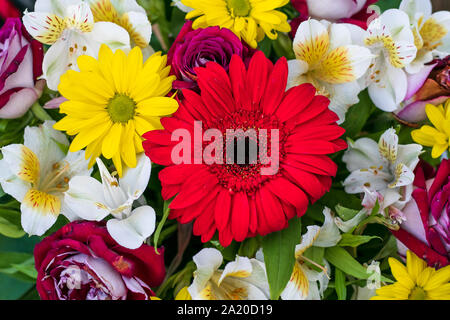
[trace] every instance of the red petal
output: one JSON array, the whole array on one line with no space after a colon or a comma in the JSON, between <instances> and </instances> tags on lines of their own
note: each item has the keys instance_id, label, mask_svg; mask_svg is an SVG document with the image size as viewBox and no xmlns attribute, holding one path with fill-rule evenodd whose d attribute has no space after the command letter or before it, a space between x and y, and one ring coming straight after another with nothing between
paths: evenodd
<instances>
[{"instance_id":1,"label":"red petal","mask_svg":"<svg viewBox=\"0 0 450 320\"><path fill-rule=\"evenodd\" d=\"M229 73L232 86L233 95L236 102L236 106L240 106L243 108L250 108L251 103L248 90L246 88L246 82L247 72L244 64L241 58L237 55L233 55L230 62L229 69Z\"/></svg>"},{"instance_id":2,"label":"red petal","mask_svg":"<svg viewBox=\"0 0 450 320\"><path fill-rule=\"evenodd\" d=\"M285 93L287 83L288 73L288 67L287 62L285 57L281 57L276 63L270 76L268 81L267 88L262 99L261 106L264 113L268 115L272 115L278 107Z\"/></svg>"},{"instance_id":3,"label":"red petal","mask_svg":"<svg viewBox=\"0 0 450 320\"><path fill-rule=\"evenodd\" d=\"M249 205L246 192L239 192L234 195L233 199L232 214L232 232L235 240L239 242L245 240L248 234L250 216L249 211Z\"/></svg>"},{"instance_id":4,"label":"red petal","mask_svg":"<svg viewBox=\"0 0 450 320\"><path fill-rule=\"evenodd\" d=\"M266 90L269 74L270 69L272 68L272 64L269 59L267 59L262 51L257 51L253 56L250 62L247 74L247 88L249 89L251 97L251 101L253 105L259 105L262 97Z\"/></svg>"},{"instance_id":5,"label":"red petal","mask_svg":"<svg viewBox=\"0 0 450 320\"><path fill-rule=\"evenodd\" d=\"M222 189L224 190L220 191L218 195L216 200L215 215L215 220L217 228L219 231L223 231L228 224L230 218L231 206L231 202L232 198L228 190Z\"/></svg>"},{"instance_id":6,"label":"red petal","mask_svg":"<svg viewBox=\"0 0 450 320\"><path fill-rule=\"evenodd\" d=\"M295 185L283 177L279 177L270 181L270 182L265 185L276 195L282 200L292 205L297 208L302 208L307 207L309 202L307 197L303 191Z\"/></svg>"},{"instance_id":7,"label":"red petal","mask_svg":"<svg viewBox=\"0 0 450 320\"><path fill-rule=\"evenodd\" d=\"M287 165L282 165L282 168L286 171L285 174L288 178L303 190L310 195L313 201L319 199L326 192L325 188L321 183L317 177L317 176L312 174Z\"/></svg>"},{"instance_id":8,"label":"red petal","mask_svg":"<svg viewBox=\"0 0 450 320\"><path fill-rule=\"evenodd\" d=\"M296 116L301 112L308 106L315 96L316 90L314 86L310 84L303 84L292 88L287 91L281 103L276 111L276 114L280 121L286 121Z\"/></svg>"}]
</instances>

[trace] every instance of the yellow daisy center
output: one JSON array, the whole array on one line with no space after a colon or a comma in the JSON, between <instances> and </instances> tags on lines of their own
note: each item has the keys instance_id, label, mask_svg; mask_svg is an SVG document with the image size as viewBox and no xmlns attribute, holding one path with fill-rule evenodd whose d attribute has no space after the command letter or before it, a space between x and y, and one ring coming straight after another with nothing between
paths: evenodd
<instances>
[{"instance_id":1,"label":"yellow daisy center","mask_svg":"<svg viewBox=\"0 0 450 320\"><path fill-rule=\"evenodd\" d=\"M136 106L136 103L132 99L125 95L121 94L116 94L109 102L107 106L107 110L111 119L115 123L119 122L121 123L125 123L134 118Z\"/></svg>"},{"instance_id":2,"label":"yellow daisy center","mask_svg":"<svg viewBox=\"0 0 450 320\"><path fill-rule=\"evenodd\" d=\"M425 300L427 296L426 291L422 288L417 286L412 289L410 294L408 298L408 300Z\"/></svg>"},{"instance_id":3,"label":"yellow daisy center","mask_svg":"<svg viewBox=\"0 0 450 320\"><path fill-rule=\"evenodd\" d=\"M248 16L251 10L251 6L249 1L247 0L227 0L227 6L229 11L232 16L237 16L244 17Z\"/></svg>"}]
</instances>

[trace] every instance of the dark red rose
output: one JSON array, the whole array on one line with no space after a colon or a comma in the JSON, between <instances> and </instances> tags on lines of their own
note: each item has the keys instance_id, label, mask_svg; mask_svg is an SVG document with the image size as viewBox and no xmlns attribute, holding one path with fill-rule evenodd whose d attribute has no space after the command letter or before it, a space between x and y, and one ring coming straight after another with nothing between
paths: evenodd
<instances>
[{"instance_id":1,"label":"dark red rose","mask_svg":"<svg viewBox=\"0 0 450 320\"><path fill-rule=\"evenodd\" d=\"M38 274L36 287L42 300L146 300L155 295L151 289L161 284L165 276L163 249L159 249L160 255L156 254L153 247L143 244L140 248L133 250L128 249L117 244L111 237L106 228L105 223L79 221L68 224L36 245L34 252L35 264Z\"/></svg>"},{"instance_id":2,"label":"dark red rose","mask_svg":"<svg viewBox=\"0 0 450 320\"><path fill-rule=\"evenodd\" d=\"M171 65L171 73L178 78L173 83L173 89L193 89L198 88L197 81L197 75L195 69L199 67L204 67L209 62L216 62L228 71L229 64L232 56L235 54L242 58L247 63L255 51L244 44L241 41L233 32L225 28L221 28L217 26L204 28L200 28L195 30L192 29L192 21L187 21L184 25L168 53L168 64Z\"/></svg>"}]
</instances>

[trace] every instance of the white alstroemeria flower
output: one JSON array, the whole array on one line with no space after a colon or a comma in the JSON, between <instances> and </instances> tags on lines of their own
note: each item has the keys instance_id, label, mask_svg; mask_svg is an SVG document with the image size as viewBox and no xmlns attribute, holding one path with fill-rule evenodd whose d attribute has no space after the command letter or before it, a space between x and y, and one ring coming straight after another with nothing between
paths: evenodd
<instances>
[{"instance_id":1,"label":"white alstroemeria flower","mask_svg":"<svg viewBox=\"0 0 450 320\"><path fill-rule=\"evenodd\" d=\"M316 88L319 94L327 96L330 100L330 109L339 116L339 124L344 121L346 112L350 106L358 103L358 95L363 88L357 81L366 73L373 58L369 49L353 43L350 29L346 25L331 23L324 20L320 22L312 18L300 24L293 43L293 49L297 58L288 62L289 69L288 88L304 83L312 83Z\"/></svg>"},{"instance_id":2,"label":"white alstroemeria flower","mask_svg":"<svg viewBox=\"0 0 450 320\"><path fill-rule=\"evenodd\" d=\"M205 248L195 255L193 259L198 269L194 272L194 279L188 290L193 300L267 300L270 296L269 287L264 264L256 259L250 259L246 257L237 256L235 261L228 263L223 270L219 269L223 262L222 254L217 249L211 248Z\"/></svg>"},{"instance_id":3,"label":"white alstroemeria flower","mask_svg":"<svg viewBox=\"0 0 450 320\"><path fill-rule=\"evenodd\" d=\"M181 0L173 0L172 3L173 6L175 6L183 12L188 13L194 10L191 8L183 4Z\"/></svg>"},{"instance_id":4,"label":"white alstroemeria flower","mask_svg":"<svg viewBox=\"0 0 450 320\"><path fill-rule=\"evenodd\" d=\"M364 36L364 43L377 57L371 65L368 73L367 80L369 95L376 106L383 111L391 112L396 110L405 97L407 92L407 76L403 69L413 61L416 57L417 49L414 44L414 36L410 26L409 16L403 11L396 9L391 9L386 11L379 17L371 22Z\"/></svg>"},{"instance_id":5,"label":"white alstroemeria flower","mask_svg":"<svg viewBox=\"0 0 450 320\"><path fill-rule=\"evenodd\" d=\"M56 90L60 81L60 76L70 69L77 70L77 58L81 55L86 55L97 57L101 44L107 44L112 50L121 49L126 50L130 48L130 37L125 29L114 23L108 22L98 22L94 23L94 18L88 3L81 0L65 0L61 1L51 0L37 0L35 4L35 12L24 12L23 22L28 32L37 40L44 44L51 45L44 57L43 64L43 78L47 79L47 84L50 89Z\"/></svg>"},{"instance_id":6,"label":"white alstroemeria flower","mask_svg":"<svg viewBox=\"0 0 450 320\"><path fill-rule=\"evenodd\" d=\"M61 148L68 147L69 143L65 135L53 129L54 121L47 121L39 127L26 127L24 134L24 144L13 144L1 148L3 158L0 162L0 183L4 191L12 196L21 203L21 223L24 231L31 235L42 235L55 223L63 205L63 192L68 189L68 184L74 176L89 176L92 170L88 168L88 162L83 151L65 154Z\"/></svg>"},{"instance_id":7,"label":"white alstroemeria flower","mask_svg":"<svg viewBox=\"0 0 450 320\"><path fill-rule=\"evenodd\" d=\"M86 0L89 4L92 11L95 22L105 21L106 22L112 22L122 27L128 31L133 46L134 44L142 48L146 48L149 44L152 33L152 29L150 21L148 19L146 11L134 0Z\"/></svg>"},{"instance_id":8,"label":"white alstroemeria flower","mask_svg":"<svg viewBox=\"0 0 450 320\"><path fill-rule=\"evenodd\" d=\"M296 261L294 267L291 277L281 295L282 300L320 300L324 292L328 286L329 278L327 272L331 269L328 263L324 258L322 262L323 266L316 263L304 256L305 251L312 247L333 247L340 241L341 237L339 230L334 221L334 219L329 208L324 208L323 212L325 219L322 227L314 225L307 227L307 232L302 236L301 241L295 248L295 257ZM309 267L305 262L308 262L322 269L320 272ZM258 250L257 257L259 260L264 261L262 250Z\"/></svg>"},{"instance_id":9,"label":"white alstroemeria flower","mask_svg":"<svg viewBox=\"0 0 450 320\"><path fill-rule=\"evenodd\" d=\"M148 157L141 153L138 159L136 168L128 168L125 172L123 178L118 180L110 174L100 159L96 160L99 167L102 183L91 177L74 177L69 183L69 189L65 192L63 212L73 220L79 218L92 221L101 221L110 214L115 218L107 221L107 227L108 231L114 240L121 245L130 249L138 249L142 244L155 230L155 220L156 218L154 209L149 206L142 206L132 210L132 203L141 196L148 184L151 170L151 163Z\"/></svg>"},{"instance_id":10,"label":"white alstroemeria flower","mask_svg":"<svg viewBox=\"0 0 450 320\"><path fill-rule=\"evenodd\" d=\"M403 0L400 5L400 9L408 14L410 19L415 40L415 45L418 50L416 58L410 65L406 66L405 70L409 73L415 74L421 71L425 64L433 60L433 53L438 52L448 55L450 52L450 12L446 11L441 11L432 13L432 5L430 0Z\"/></svg>"},{"instance_id":11,"label":"white alstroemeria flower","mask_svg":"<svg viewBox=\"0 0 450 320\"><path fill-rule=\"evenodd\" d=\"M351 173L345 180L343 184L347 193L351 194L366 193L366 197L364 203L367 208L373 207L377 198L382 200L379 207L383 210L391 206L401 210L411 197L412 189L412 185L415 176L413 172L419 160L419 156L422 152L422 146L417 144L401 145L398 144L398 137L394 129L390 128L381 137L378 143L371 139L367 138L362 138L354 142L349 142L349 149L344 153L343 160Z\"/></svg>"}]
</instances>

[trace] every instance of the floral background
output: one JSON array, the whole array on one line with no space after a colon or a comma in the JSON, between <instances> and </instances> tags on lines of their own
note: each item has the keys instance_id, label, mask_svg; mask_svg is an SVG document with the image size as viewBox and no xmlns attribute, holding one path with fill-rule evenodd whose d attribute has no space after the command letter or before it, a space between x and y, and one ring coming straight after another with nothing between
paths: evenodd
<instances>
[{"instance_id":1,"label":"floral background","mask_svg":"<svg viewBox=\"0 0 450 320\"><path fill-rule=\"evenodd\" d=\"M127 149L117 159L111 150L102 150L104 158L91 168L81 164L87 144L74 146L78 140L67 139L75 129L63 119L72 112L65 98L80 104L70 86L79 78L58 65L57 53L50 57L51 47L56 51L56 39L44 39L32 29L40 18L32 0L9 1L16 9L1 2L4 32L0 37L27 39L31 46L19 46L14 54L32 55L35 61L20 68L29 68L28 77L11 93L0 91L0 146L6 162L6 152L15 153L9 146L19 144L54 155L54 161L67 161L79 171L71 173L70 189L65 195L75 208L83 186L94 185L108 191L111 184L134 191L127 201L126 215L100 211L96 217L76 213L77 219L61 214L44 226L23 221L25 210L8 187L0 188L0 299L43 299L104 297L104 292L55 291L55 283L61 280L68 289L72 271L67 265L93 270L82 273L82 284L92 288L99 278L112 283L109 294L120 299L145 299L155 296L161 299L201 299L206 297L198 274L214 279L223 275L223 286L239 287L239 267L252 272L245 277L246 296L238 291L216 293L217 297L225 299L253 298L368 299L375 295L375 288L367 286L369 280L385 287L398 280L404 267L395 264L407 259L426 269L412 251L431 267L448 272L450 242L448 221L428 218L445 209L449 216L449 190L450 162L446 160L449 148L450 106L436 108L424 107L429 103L436 106L445 103L449 97L449 60L444 53L434 65L427 64L436 57L425 51L415 54L413 31L410 36L414 54L404 71L423 75L408 82L408 92L398 101L395 93L385 99L385 92L377 91L376 84L388 78L394 83L402 75L374 72L367 88L350 97L344 95L353 90L336 85L336 80L326 76L311 79L318 74L326 74L319 62L297 58L303 55L295 47L308 43L295 32L309 18L301 8L305 1L291 1L277 9L288 17L289 24L277 24L278 36L253 37L243 32L238 39L236 29L226 30L212 27L202 34L192 29L205 28L194 15L187 16L181 1L138 0L133 11L141 14L135 21L152 24L151 32L126 33L126 28L117 27L114 40L106 35L113 26L98 21L86 46L79 45L84 52L92 49L99 58L113 56L104 43L114 51L129 47L142 47L128 55L147 58L155 51L167 54L172 73L165 72L166 60L156 55L151 58L156 67L145 76L160 78L161 111L158 117L176 114L162 123L166 129L180 117L173 93L178 93L177 101L188 106L215 76L214 70L196 68L208 59L209 49L229 43L220 54L221 63L230 74L238 67L254 71L257 65L268 73L278 71L281 80L285 76L288 87L303 86L298 94L302 99L314 90L309 101L319 109L325 102L311 98L318 89L336 93L330 97L330 108L337 116L329 127L329 157L336 165L335 174L331 168L320 182L322 192L308 195L303 216L270 231L250 232L246 229L229 236L206 231L180 216L187 214L180 197L169 207L179 172L163 171L168 165L162 150L164 137L151 132L144 135L145 155L127 157ZM379 59L376 46L369 48L354 45L354 59L362 79L367 70L395 62ZM277 251L276 242L295 249L297 261L270 267L264 257ZM343 18L322 17L334 24L347 23L367 29L369 16L356 14ZM122 222L129 214L139 218L143 227L133 226L134 234L127 234ZM401 0L366 1L379 6L381 13L400 6ZM13 17L27 9L23 22L30 35L17 25L7 23L6 17ZM109 199L86 199L114 209L117 193ZM433 0L433 12L450 9L448 1ZM439 278L446 300L450 297L449 284L450 276ZM80 253L67 260L60 257L69 254L68 243ZM423 297L423 293L412 285L409 297ZM66 63L70 69L75 60L71 46ZM285 89L272 86L274 94L285 97ZM431 299L436 288L422 284ZM163 86L173 76L177 77L169 89ZM287 280L282 285L273 280L276 275ZM438 134L443 134L442 142L429 140ZM424 127L431 121L436 128L431 132ZM94 41L96 31L101 39L102 46ZM84 62L87 69L94 63L86 58ZM317 30L327 29L315 20ZM407 36L398 35L401 46ZM368 178L377 188L364 184ZM240 64L229 57L239 55ZM312 83L316 88L304 86L304 82ZM404 58L411 48L405 45ZM49 60L42 62L44 50ZM3 177L8 169L1 167ZM47 83L39 78L44 73ZM374 176L384 176L381 182Z\"/></svg>"}]
</instances>

